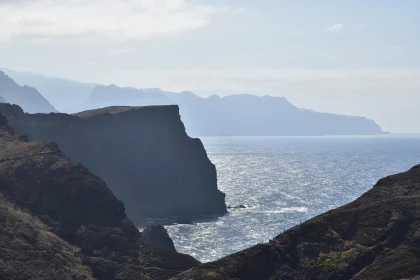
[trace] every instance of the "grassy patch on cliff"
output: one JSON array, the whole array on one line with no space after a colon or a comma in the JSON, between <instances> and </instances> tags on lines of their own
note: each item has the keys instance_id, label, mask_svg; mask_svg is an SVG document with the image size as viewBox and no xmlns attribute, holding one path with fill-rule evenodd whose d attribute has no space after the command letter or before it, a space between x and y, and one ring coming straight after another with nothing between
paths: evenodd
<instances>
[{"instance_id":1,"label":"grassy patch on cliff","mask_svg":"<svg viewBox=\"0 0 420 280\"><path fill-rule=\"evenodd\" d=\"M372 248L370 247L362 246L354 242L346 242L344 251L333 251L326 253L321 253L318 258L315 269L322 275L323 279L332 279L334 275L344 275L351 271L359 262L363 262L363 258L364 259L372 254Z\"/></svg>"}]
</instances>

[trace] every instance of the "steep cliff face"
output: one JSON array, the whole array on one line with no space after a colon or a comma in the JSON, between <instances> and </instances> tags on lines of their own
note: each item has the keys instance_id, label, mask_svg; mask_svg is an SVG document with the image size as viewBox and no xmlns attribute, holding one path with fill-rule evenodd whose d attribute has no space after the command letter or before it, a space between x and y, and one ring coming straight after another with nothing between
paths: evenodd
<instances>
[{"instance_id":1,"label":"steep cliff face","mask_svg":"<svg viewBox=\"0 0 420 280\"><path fill-rule=\"evenodd\" d=\"M277 236L268 244L261 244L212 263L206 264L182 274L176 278L180 280L199 279L223 280L228 279L254 280L275 279L289 280L296 279L338 279L373 280L390 279L420 279L420 166L416 166L409 171L382 179L369 191L352 203L331 211L312 219Z\"/></svg>"},{"instance_id":2,"label":"steep cliff face","mask_svg":"<svg viewBox=\"0 0 420 280\"><path fill-rule=\"evenodd\" d=\"M57 110L50 104L48 100L43 97L36 89L31 87L18 85L15 81L8 76L4 74L4 72L0 71L0 96L3 98L0 98L0 102L7 102L13 104L17 104L23 108L25 112L34 113L42 113L57 112Z\"/></svg>"},{"instance_id":3,"label":"steep cliff face","mask_svg":"<svg viewBox=\"0 0 420 280\"><path fill-rule=\"evenodd\" d=\"M13 130L7 126L5 118L0 115L0 276L7 279L167 279L199 263L192 258L169 250L157 249L143 241L142 235L126 216L123 205L106 186L104 182L81 165L73 163L53 144L45 144L41 142L27 142L24 137L15 136Z\"/></svg>"},{"instance_id":4,"label":"steep cliff face","mask_svg":"<svg viewBox=\"0 0 420 280\"><path fill-rule=\"evenodd\" d=\"M103 179L118 198L124 202L129 217L136 223L142 223L146 217L187 216L218 214L226 214L225 195L217 189L217 178L215 166L211 163L200 140L189 138L180 119L178 106L134 107L111 107L80 113L76 115L56 114L43 115L39 114L34 115L24 114L18 107L2 104L0 111L8 117L11 125L21 132L26 132L31 139L58 143L60 149L74 161L81 163Z\"/></svg>"}]
</instances>

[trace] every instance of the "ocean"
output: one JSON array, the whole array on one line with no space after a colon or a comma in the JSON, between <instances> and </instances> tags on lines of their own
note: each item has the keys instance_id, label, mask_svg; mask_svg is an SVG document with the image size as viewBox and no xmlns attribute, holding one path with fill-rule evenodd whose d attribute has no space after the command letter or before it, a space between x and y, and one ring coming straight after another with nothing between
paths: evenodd
<instances>
[{"instance_id":1,"label":"ocean","mask_svg":"<svg viewBox=\"0 0 420 280\"><path fill-rule=\"evenodd\" d=\"M226 204L231 206L246 205L246 209L229 209L229 213L222 217L199 221L193 225L174 225L166 227L179 252L189 254L203 262L209 262L260 243L265 242L291 227L326 211L343 205L357 198L372 187L380 178L407 170L420 162L420 135L380 135L382 136L338 137L214 137L202 138L210 160L216 165L218 176L218 188L226 194Z\"/></svg>"}]
</instances>

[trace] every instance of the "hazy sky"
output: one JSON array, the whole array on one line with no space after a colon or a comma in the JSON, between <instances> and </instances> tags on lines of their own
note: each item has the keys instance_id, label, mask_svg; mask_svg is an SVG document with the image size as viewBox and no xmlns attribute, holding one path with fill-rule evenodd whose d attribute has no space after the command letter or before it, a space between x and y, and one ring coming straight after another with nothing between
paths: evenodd
<instances>
[{"instance_id":1,"label":"hazy sky","mask_svg":"<svg viewBox=\"0 0 420 280\"><path fill-rule=\"evenodd\" d=\"M36 72L84 81L140 87L157 87L167 90L193 90L197 95L248 93L263 95L285 96L295 105L320 111L365 116L376 120L384 129L394 132L420 132L418 121L420 117L420 0L305 0L211 0L0 0L0 67Z\"/></svg>"}]
</instances>

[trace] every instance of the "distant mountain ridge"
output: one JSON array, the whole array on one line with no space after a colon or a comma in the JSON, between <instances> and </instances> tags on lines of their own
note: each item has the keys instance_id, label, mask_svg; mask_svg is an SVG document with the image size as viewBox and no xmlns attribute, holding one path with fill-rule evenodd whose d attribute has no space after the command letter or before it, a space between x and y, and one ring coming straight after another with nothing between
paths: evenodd
<instances>
[{"instance_id":1,"label":"distant mountain ridge","mask_svg":"<svg viewBox=\"0 0 420 280\"><path fill-rule=\"evenodd\" d=\"M15 81L4 73L5 72L0 71L0 102L5 102L13 104L17 104L22 107L25 112L32 113L44 113L57 112L57 110L50 104L48 100L44 97L34 88L26 86L22 86L18 85Z\"/></svg>"},{"instance_id":2,"label":"distant mountain ridge","mask_svg":"<svg viewBox=\"0 0 420 280\"><path fill-rule=\"evenodd\" d=\"M113 106L179 105L180 113L188 134L195 137L208 136L312 136L335 135L372 135L384 133L380 127L372 120L362 117L357 117L317 112L296 107L283 97L259 96L244 94L221 97L215 95L205 98L200 97L189 91L179 93L153 88L140 89L127 87L123 88L112 84L108 86L83 83L57 78L28 73L23 73L5 69L5 71L20 83L35 86L61 112L72 113ZM25 108L23 104L15 102L19 105ZM27 111L34 113L44 111ZM5 102L11 102L5 98Z\"/></svg>"},{"instance_id":3,"label":"distant mountain ridge","mask_svg":"<svg viewBox=\"0 0 420 280\"><path fill-rule=\"evenodd\" d=\"M84 109L93 109L108 106L140 106L178 104L182 118L188 133L193 136L303 136L336 135L370 135L383 133L380 127L373 121L363 117L356 117L323 113L299 108L293 105L285 97L257 96L245 94L222 97L215 95L205 98L200 97L189 91L179 93L163 91L159 89L146 89L124 88L112 85L108 86L96 86L92 92L90 98L86 101Z\"/></svg>"},{"instance_id":4,"label":"distant mountain ridge","mask_svg":"<svg viewBox=\"0 0 420 280\"><path fill-rule=\"evenodd\" d=\"M95 85L96 84L85 83L61 78L53 77L32 73L16 71L0 67L0 71L5 73L20 85L27 85L35 88L59 111L65 113L73 113L80 111L80 107L89 97Z\"/></svg>"},{"instance_id":5,"label":"distant mountain ridge","mask_svg":"<svg viewBox=\"0 0 420 280\"><path fill-rule=\"evenodd\" d=\"M84 109L94 109L107 107L114 106L131 106L127 104L130 103L134 106L166 105L172 105L175 103L165 94L168 94L159 89L138 89L129 87L123 88L117 86L113 84L108 86L99 85L95 86L92 92L87 100L84 104Z\"/></svg>"}]
</instances>

